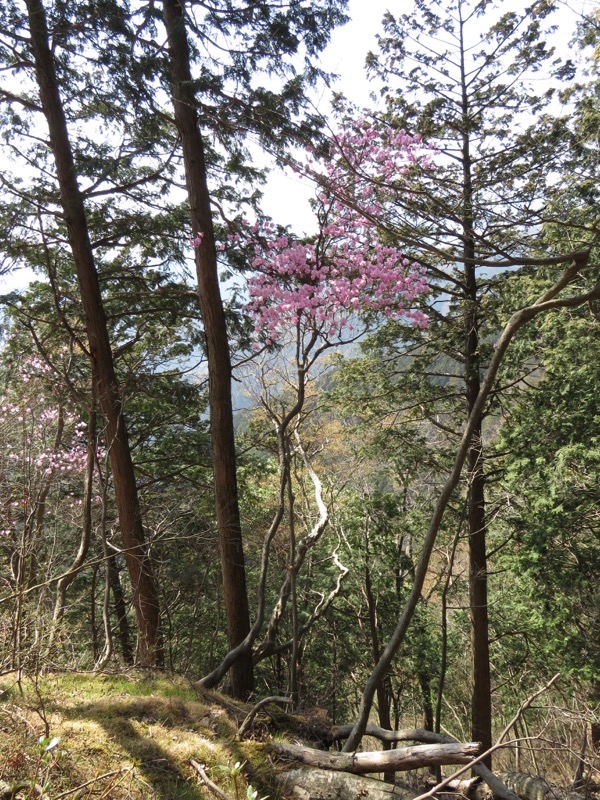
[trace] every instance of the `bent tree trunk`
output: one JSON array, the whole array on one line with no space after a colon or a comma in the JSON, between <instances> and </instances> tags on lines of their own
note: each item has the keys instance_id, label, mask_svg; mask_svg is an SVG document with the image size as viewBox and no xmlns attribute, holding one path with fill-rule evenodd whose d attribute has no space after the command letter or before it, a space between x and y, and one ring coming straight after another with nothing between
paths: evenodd
<instances>
[{"instance_id":1,"label":"bent tree trunk","mask_svg":"<svg viewBox=\"0 0 600 800\"><path fill-rule=\"evenodd\" d=\"M209 378L209 401L216 512L219 535L229 647L231 652L246 639L250 631L248 600L237 487L235 446L231 392L231 367L228 337L218 278L215 241L210 204L203 144L198 122L185 23L185 0L163 0L164 20L168 35L175 120L181 138L193 235L202 234L202 242L196 249L196 263L199 297L205 332ZM233 696L240 699L247 697L254 689L253 663L250 648L241 648L231 667L230 673Z\"/></svg>"},{"instance_id":2,"label":"bent tree trunk","mask_svg":"<svg viewBox=\"0 0 600 800\"><path fill-rule=\"evenodd\" d=\"M150 559L144 544L144 533L135 476L118 383L116 376L96 266L90 240L83 200L77 181L74 160L52 54L50 50L46 15L42 0L27 0L31 43L43 110L48 124L51 146L55 161L65 221L77 275L85 321L93 376L101 409L106 422L106 434L124 551L133 591L133 601L139 634L138 658L140 665L161 666L163 662L158 591Z\"/></svg>"},{"instance_id":3,"label":"bent tree trunk","mask_svg":"<svg viewBox=\"0 0 600 800\"><path fill-rule=\"evenodd\" d=\"M472 409L455 456L453 467L443 486L430 521L415 571L413 585L395 629L383 652L379 661L366 683L360 705L358 718L344 747L344 752L352 752L356 750L365 731L378 682L386 675L393 658L404 640L418 602L425 580L433 547L450 499L460 479L473 438L505 354L513 338L522 327L538 315L563 308L575 308L600 297L600 282L589 291L581 294L558 298L559 293L570 284L580 270L586 266L589 256L588 251L575 254L573 262L560 277L533 305L518 310L510 317L496 343L495 351Z\"/></svg>"}]
</instances>

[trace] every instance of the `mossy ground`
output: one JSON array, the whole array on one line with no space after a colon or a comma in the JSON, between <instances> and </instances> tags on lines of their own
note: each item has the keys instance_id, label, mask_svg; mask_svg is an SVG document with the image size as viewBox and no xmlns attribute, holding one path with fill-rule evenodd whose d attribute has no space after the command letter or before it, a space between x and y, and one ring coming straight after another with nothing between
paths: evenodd
<instances>
[{"instance_id":1,"label":"mossy ground","mask_svg":"<svg viewBox=\"0 0 600 800\"><path fill-rule=\"evenodd\" d=\"M11 674L0 677L0 786L28 783L44 787L49 800L68 798L106 798L110 800L176 800L206 800L213 797L199 780L189 762L190 757L205 765L210 778L233 798L246 796L247 779L243 773L236 780L223 768L252 757L253 764L260 761L255 743L235 741L237 720L209 696L200 699L187 682L179 679L133 675L94 675L73 673L47 676L34 681ZM22 790L18 798L39 797L39 789ZM59 738L58 744L49 750L44 750L48 739ZM252 781L261 783L260 774L255 774ZM266 794L258 784L260 795Z\"/></svg>"}]
</instances>

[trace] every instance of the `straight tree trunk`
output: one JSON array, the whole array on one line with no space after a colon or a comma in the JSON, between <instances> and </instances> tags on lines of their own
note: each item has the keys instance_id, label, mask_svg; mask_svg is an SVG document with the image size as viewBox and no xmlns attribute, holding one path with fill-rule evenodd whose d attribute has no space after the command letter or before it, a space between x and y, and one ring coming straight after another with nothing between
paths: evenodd
<instances>
[{"instance_id":1,"label":"straight tree trunk","mask_svg":"<svg viewBox=\"0 0 600 800\"><path fill-rule=\"evenodd\" d=\"M486 537L485 478L483 466L482 425L483 413L479 412L476 418L467 458L468 482L469 578L472 640L472 694L471 737L482 744L482 751L488 750L492 744L491 685L489 655ZM465 296L463 301L465 328L465 342L464 346L467 419L472 415L481 387L480 374L481 368L479 303L475 264L475 249L471 144L471 124L464 56L463 27L461 22L462 141L463 195L462 219ZM491 755L482 761L491 770Z\"/></svg>"},{"instance_id":2,"label":"straight tree trunk","mask_svg":"<svg viewBox=\"0 0 600 800\"><path fill-rule=\"evenodd\" d=\"M374 667L378 663L381 656L378 628L377 605L373 592L371 574L369 565L371 556L369 549L370 538L368 532L365 535L365 561L364 565L365 575L365 593L367 601L370 633ZM389 696L385 685L386 677L382 677L376 686L377 707L380 726L384 729L391 729L390 703ZM384 781L394 783L395 773L389 771L384 774ZM392 746L391 742L383 741L382 746L383 750L390 750Z\"/></svg>"},{"instance_id":3,"label":"straight tree trunk","mask_svg":"<svg viewBox=\"0 0 600 800\"><path fill-rule=\"evenodd\" d=\"M106 559L106 569L108 573L108 579L113 598L114 611L117 621L119 644L120 642L121 652L124 662L129 666L134 665L134 657L130 634L130 628L127 615L127 610L123 590L120 579L119 570L115 554L113 553Z\"/></svg>"},{"instance_id":4,"label":"straight tree trunk","mask_svg":"<svg viewBox=\"0 0 600 800\"><path fill-rule=\"evenodd\" d=\"M208 363L210 419L217 523L218 527L229 647L231 651L245 639L250 629L245 567L237 488L235 444L231 395L231 367L228 337L218 278L215 243L203 143L198 122L185 23L185 0L163 0L164 20L168 36L175 121L181 138L193 235L202 234L202 241L196 249L196 264L200 305L204 323ZM244 648L231 667L230 674L233 697L245 699L254 689L253 663L250 648Z\"/></svg>"},{"instance_id":5,"label":"straight tree trunk","mask_svg":"<svg viewBox=\"0 0 600 800\"><path fill-rule=\"evenodd\" d=\"M158 590L150 559L146 549L137 488L118 382L116 376L96 266L90 240L83 200L78 184L72 151L53 58L50 48L46 16L42 0L27 0L32 49L42 105L49 129L51 146L55 161L65 221L76 270L86 326L93 375L100 405L106 424L106 434L122 538L133 592L133 601L139 633L138 660L141 665L158 666L162 665L162 650Z\"/></svg>"},{"instance_id":6,"label":"straight tree trunk","mask_svg":"<svg viewBox=\"0 0 600 800\"><path fill-rule=\"evenodd\" d=\"M47 656L51 655L56 635L65 610L67 590L76 577L83 565L88 552L92 533L92 498L94 466L97 446L97 424L95 399L93 396L87 426L87 447L83 499L82 529L78 551L68 572L57 581L55 606L50 631L48 637Z\"/></svg>"}]
</instances>

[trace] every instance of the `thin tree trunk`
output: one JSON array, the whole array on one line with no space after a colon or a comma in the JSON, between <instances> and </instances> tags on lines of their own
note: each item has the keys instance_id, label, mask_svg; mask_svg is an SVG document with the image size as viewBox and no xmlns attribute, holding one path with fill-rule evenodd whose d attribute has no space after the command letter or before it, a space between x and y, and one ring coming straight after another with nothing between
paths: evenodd
<instances>
[{"instance_id":1,"label":"thin tree trunk","mask_svg":"<svg viewBox=\"0 0 600 800\"><path fill-rule=\"evenodd\" d=\"M97 427L95 398L92 398L92 406L90 410L87 428L87 440L86 469L84 482L83 501L82 528L78 551L68 571L57 581L55 606L48 640L47 657L51 653L57 631L63 616L66 602L66 594L69 587L74 580L84 563L90 545L92 528L92 497L94 465L96 456L97 436Z\"/></svg>"},{"instance_id":2,"label":"thin tree trunk","mask_svg":"<svg viewBox=\"0 0 600 800\"><path fill-rule=\"evenodd\" d=\"M373 661L376 667L381 655L379 639L376 601L373 592L370 568L369 535L368 530L365 534L365 561L364 565L365 587L365 593L367 604ZM391 729L390 703L386 689L384 676L378 683L376 690L378 713L380 726L385 729ZM394 772L385 772L384 781L392 784L396 778ZM382 746L383 750L390 750L392 746L391 742L383 741Z\"/></svg>"},{"instance_id":3,"label":"thin tree trunk","mask_svg":"<svg viewBox=\"0 0 600 800\"><path fill-rule=\"evenodd\" d=\"M196 249L196 264L199 296L205 331L209 378L209 401L216 511L220 545L229 648L233 650L244 641L250 630L248 600L237 487L235 446L231 392L231 367L228 337L218 278L215 242L202 137L199 129L185 24L185 0L163 0L164 20L168 35L175 120L181 138L193 235L202 234L202 242ZM242 648L229 670L233 697L244 699L254 690L253 660L250 648Z\"/></svg>"},{"instance_id":4,"label":"thin tree trunk","mask_svg":"<svg viewBox=\"0 0 600 800\"><path fill-rule=\"evenodd\" d=\"M110 588L112 592L115 615L117 619L118 635L121 648L121 652L124 662L130 666L134 664L134 656L131 641L131 635L123 589L121 584L120 577L115 554L109 552L107 557L106 566Z\"/></svg>"},{"instance_id":5,"label":"thin tree trunk","mask_svg":"<svg viewBox=\"0 0 600 800\"><path fill-rule=\"evenodd\" d=\"M98 659L99 653L98 633L96 619L96 587L99 570L99 565L95 564L92 569L90 599L90 621L92 644L92 651L95 662Z\"/></svg>"},{"instance_id":6,"label":"thin tree trunk","mask_svg":"<svg viewBox=\"0 0 600 800\"><path fill-rule=\"evenodd\" d=\"M448 561L447 575L442 592L441 599L442 634L440 668L436 699L435 718L435 722L434 731L439 734L441 731L441 713L447 667L448 632L447 605L448 594L451 584L454 560L464 520L461 514L461 519L455 535Z\"/></svg>"},{"instance_id":7,"label":"thin tree trunk","mask_svg":"<svg viewBox=\"0 0 600 800\"><path fill-rule=\"evenodd\" d=\"M586 766L586 761L585 756L587 745L587 724L584 728L582 742L576 768L572 786L573 789L581 789L584 785L584 777Z\"/></svg>"},{"instance_id":8,"label":"thin tree trunk","mask_svg":"<svg viewBox=\"0 0 600 800\"><path fill-rule=\"evenodd\" d=\"M290 669L290 693L292 698L294 710L298 708L299 702L298 669L299 661L299 643L297 589L297 573L294 567L296 555L295 510L295 497L293 492L292 479L291 456L289 438L286 437L286 456L288 460L288 506L290 537L290 559L291 605L292 641Z\"/></svg>"},{"instance_id":9,"label":"thin tree trunk","mask_svg":"<svg viewBox=\"0 0 600 800\"><path fill-rule=\"evenodd\" d=\"M322 485L312 466L308 456L302 447L298 432L294 431L296 452L301 456L314 488L314 495L319 514L318 519L308 533L300 539L296 541L295 558L287 572L281 586L278 599L274 606L264 640L256 648L254 658L256 663L272 654L277 650L276 639L283 616L291 593L292 575L297 576L305 561L307 555L320 539L329 522L329 513L322 497ZM284 420L278 428L278 436L281 440L280 447L284 453L284 440L288 423ZM303 637L303 630L299 629L299 637ZM298 412L301 406L299 401L296 405ZM315 622L314 614L309 623ZM306 633L306 625L302 626ZM292 417L289 413L287 419Z\"/></svg>"},{"instance_id":10,"label":"thin tree trunk","mask_svg":"<svg viewBox=\"0 0 600 800\"><path fill-rule=\"evenodd\" d=\"M65 222L75 265L85 319L92 369L101 409L106 421L106 436L110 451L110 459L125 554L133 592L133 600L139 633L138 658L141 664L151 666L162 665L162 648L157 585L149 556L144 545L144 532L133 465L122 408L120 391L115 371L96 266L90 241L83 199L79 189L65 115L60 96L53 57L50 50L45 10L41 0L27 0L31 43L42 104L50 133L50 143L55 161Z\"/></svg>"},{"instance_id":11,"label":"thin tree trunk","mask_svg":"<svg viewBox=\"0 0 600 800\"><path fill-rule=\"evenodd\" d=\"M52 468L36 501L35 516L35 524L33 528L34 534L30 534L29 551L29 566L27 584L28 588L32 587L37 583L38 577L37 542L42 541L47 499L53 484L54 474L54 468ZM65 422L64 417L64 406L61 401L58 410L57 429L53 446L53 455L57 454L62 443Z\"/></svg>"},{"instance_id":12,"label":"thin tree trunk","mask_svg":"<svg viewBox=\"0 0 600 800\"><path fill-rule=\"evenodd\" d=\"M110 555L108 547L105 521L106 497L104 497L102 528L102 541L105 570L105 577L102 610L102 614L104 634L104 646L102 654L99 656L95 664L95 670L100 671L106 667L112 656L114 649L114 645L112 629L110 618L110 600L111 582L110 578L111 572ZM106 495L106 489L103 494Z\"/></svg>"}]
</instances>

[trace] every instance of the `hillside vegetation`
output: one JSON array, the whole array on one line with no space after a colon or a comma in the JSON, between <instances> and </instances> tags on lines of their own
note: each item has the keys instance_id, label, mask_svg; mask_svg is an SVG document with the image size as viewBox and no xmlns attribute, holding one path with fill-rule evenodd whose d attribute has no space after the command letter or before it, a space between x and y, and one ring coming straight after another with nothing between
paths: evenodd
<instances>
[{"instance_id":1,"label":"hillside vegetation","mask_svg":"<svg viewBox=\"0 0 600 800\"><path fill-rule=\"evenodd\" d=\"M0 14L0 277L32 276L0 300L0 799L217 797L221 800L431 800L448 794L479 800L596 800L600 751L600 150L600 11L594 2L470 0L391 2L365 66L374 91L367 109L336 93L321 53L361 0L3 0ZM312 186L309 220L294 211L294 189L278 190L267 178L273 169Z\"/></svg>"}]
</instances>

